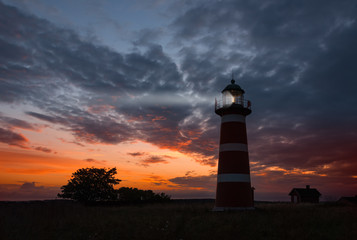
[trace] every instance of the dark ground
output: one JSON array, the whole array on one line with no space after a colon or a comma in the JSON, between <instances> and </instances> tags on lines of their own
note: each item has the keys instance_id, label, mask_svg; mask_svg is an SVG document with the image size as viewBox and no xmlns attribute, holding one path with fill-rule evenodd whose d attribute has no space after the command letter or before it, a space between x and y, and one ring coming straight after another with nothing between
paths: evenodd
<instances>
[{"instance_id":1,"label":"dark ground","mask_svg":"<svg viewBox=\"0 0 357 240\"><path fill-rule=\"evenodd\" d=\"M252 211L228 212L211 212L214 202L209 200L202 201L178 200L167 203L117 206L86 206L69 201L5 202L0 202L0 240L25 239L49 239L53 240L62 239L101 239L105 240L116 239L213 239L217 240L230 239L262 239L266 240L273 239L325 239L357 239L357 206L340 205L335 203L305 204L295 205L288 203L256 203L256 210Z\"/></svg>"}]
</instances>

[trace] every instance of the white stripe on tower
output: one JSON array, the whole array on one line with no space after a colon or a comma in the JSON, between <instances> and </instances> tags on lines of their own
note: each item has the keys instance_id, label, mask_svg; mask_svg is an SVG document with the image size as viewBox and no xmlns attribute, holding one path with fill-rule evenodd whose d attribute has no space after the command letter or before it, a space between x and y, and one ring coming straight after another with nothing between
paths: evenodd
<instances>
[{"instance_id":1,"label":"white stripe on tower","mask_svg":"<svg viewBox=\"0 0 357 240\"><path fill-rule=\"evenodd\" d=\"M248 174L218 174L217 178L217 182L250 182L250 175Z\"/></svg>"},{"instance_id":2,"label":"white stripe on tower","mask_svg":"<svg viewBox=\"0 0 357 240\"><path fill-rule=\"evenodd\" d=\"M219 152L230 151L241 151L248 152L248 148L247 144L237 143L226 143L224 144L220 144Z\"/></svg>"}]
</instances>

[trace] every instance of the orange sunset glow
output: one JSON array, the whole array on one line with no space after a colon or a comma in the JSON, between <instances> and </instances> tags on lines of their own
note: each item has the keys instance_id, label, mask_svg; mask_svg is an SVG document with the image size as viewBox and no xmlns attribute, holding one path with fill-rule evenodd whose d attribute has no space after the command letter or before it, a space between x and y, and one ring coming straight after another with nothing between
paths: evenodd
<instances>
[{"instance_id":1,"label":"orange sunset glow","mask_svg":"<svg viewBox=\"0 0 357 240\"><path fill-rule=\"evenodd\" d=\"M221 118L215 114L215 98L221 99L221 92L233 77L251 101L252 113L246 119L251 184L255 189L255 201L289 201L289 190L307 185L320 190L322 201L334 201L343 196L355 196L357 187L357 97L357 70L355 66L357 27L356 15L347 11L348 7L321 6L334 10L334 14L316 14L313 6L298 10L288 7L285 13L276 14L275 5L238 4L233 1L105 1L93 4L68 1L20 1L0 0L0 201L18 201L54 199L76 170L89 167L104 168L117 168L117 178L123 180L116 187L132 187L166 193L174 199L189 198L215 199L216 190Z\"/></svg>"}]
</instances>

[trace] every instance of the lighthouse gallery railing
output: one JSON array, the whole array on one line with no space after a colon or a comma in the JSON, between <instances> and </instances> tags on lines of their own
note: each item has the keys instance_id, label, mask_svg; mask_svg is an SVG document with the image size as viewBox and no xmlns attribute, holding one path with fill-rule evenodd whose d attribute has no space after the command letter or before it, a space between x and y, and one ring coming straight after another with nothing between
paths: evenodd
<instances>
[{"instance_id":1,"label":"lighthouse gallery railing","mask_svg":"<svg viewBox=\"0 0 357 240\"><path fill-rule=\"evenodd\" d=\"M251 102L249 100L235 99L231 102L223 102L225 101L215 99L215 110L222 108L227 108L231 106L232 104L236 104L240 105L245 108L251 109Z\"/></svg>"}]
</instances>

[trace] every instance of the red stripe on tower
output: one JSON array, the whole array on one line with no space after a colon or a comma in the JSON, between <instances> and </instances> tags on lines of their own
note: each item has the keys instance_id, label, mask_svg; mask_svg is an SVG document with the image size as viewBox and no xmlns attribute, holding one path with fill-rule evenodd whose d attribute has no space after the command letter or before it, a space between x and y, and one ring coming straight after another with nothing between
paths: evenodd
<instances>
[{"instance_id":1,"label":"red stripe on tower","mask_svg":"<svg viewBox=\"0 0 357 240\"><path fill-rule=\"evenodd\" d=\"M219 158L217 178L217 187L216 194L215 211L234 210L254 209L254 203L253 194L251 186L248 149L246 128L245 117L251 113L249 101L244 100L244 91L239 85L235 84L235 80L233 78L230 83L222 92L222 100L215 103L215 113L221 116L220 144L219 149Z\"/></svg>"}]
</instances>

